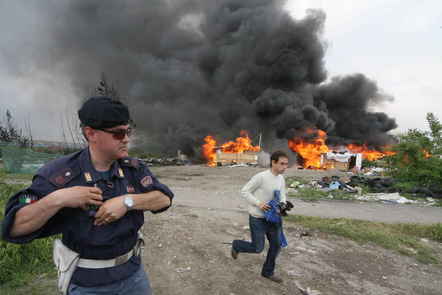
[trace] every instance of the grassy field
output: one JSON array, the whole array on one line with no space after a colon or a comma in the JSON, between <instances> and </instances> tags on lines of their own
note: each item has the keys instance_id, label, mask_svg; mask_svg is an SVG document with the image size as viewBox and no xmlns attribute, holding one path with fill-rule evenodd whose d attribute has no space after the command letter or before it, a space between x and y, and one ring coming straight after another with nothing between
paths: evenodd
<instances>
[{"instance_id":1,"label":"grassy field","mask_svg":"<svg viewBox=\"0 0 442 295\"><path fill-rule=\"evenodd\" d=\"M7 291L12 292L16 286L21 286L27 282L32 281L38 276L45 275L49 277L53 277L55 273L52 263L52 246L53 238L47 239L36 240L31 243L23 245L13 244L0 240L0 286L2 294ZM6 203L10 196L24 187L26 185L20 184L12 184L6 183L12 176L15 181L16 176L7 175L0 172L0 222L4 217L4 208ZM26 181L30 180L30 175L20 175L20 179Z\"/></svg>"},{"instance_id":2,"label":"grassy field","mask_svg":"<svg viewBox=\"0 0 442 295\"><path fill-rule=\"evenodd\" d=\"M415 224L389 224L340 218L333 219L301 216L287 216L287 221L295 223L305 228L348 238L362 244L368 243L372 243L387 249L393 250L408 256L414 256L419 262L429 264L441 264L442 260L426 240L430 240L438 242L442 242L442 224L425 225Z\"/></svg>"}]
</instances>

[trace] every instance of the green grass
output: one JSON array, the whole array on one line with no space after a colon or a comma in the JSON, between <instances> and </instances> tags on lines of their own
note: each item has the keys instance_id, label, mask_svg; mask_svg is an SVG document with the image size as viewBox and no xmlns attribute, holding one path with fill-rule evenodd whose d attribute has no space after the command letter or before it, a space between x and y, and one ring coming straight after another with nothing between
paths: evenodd
<instances>
[{"instance_id":1,"label":"green grass","mask_svg":"<svg viewBox=\"0 0 442 295\"><path fill-rule=\"evenodd\" d=\"M291 184L295 182L298 182L300 184L308 184L308 181L300 177L292 176L293 177L287 177L286 180L285 178L286 184L289 188Z\"/></svg>"},{"instance_id":2,"label":"green grass","mask_svg":"<svg viewBox=\"0 0 442 295\"><path fill-rule=\"evenodd\" d=\"M322 200L331 200L329 199L338 200L355 200L354 194L350 193L340 190L338 190L327 192L313 188L306 187L297 189L297 193L289 193L289 197L298 198L304 201L311 202Z\"/></svg>"},{"instance_id":3,"label":"green grass","mask_svg":"<svg viewBox=\"0 0 442 295\"><path fill-rule=\"evenodd\" d=\"M348 238L361 244L372 243L408 256L414 256L419 262L427 264L440 264L441 260L433 249L426 243L421 241L421 239L426 239L438 242L442 242L442 224L425 225L415 224L390 224L339 218L334 219L314 217L296 216L287 216L288 222L293 222L307 228Z\"/></svg>"},{"instance_id":4,"label":"green grass","mask_svg":"<svg viewBox=\"0 0 442 295\"><path fill-rule=\"evenodd\" d=\"M311 188L299 188L296 193L289 193L289 197L299 198L300 199L304 201L313 202L321 200L327 199L328 193L326 192Z\"/></svg>"},{"instance_id":5,"label":"green grass","mask_svg":"<svg viewBox=\"0 0 442 295\"><path fill-rule=\"evenodd\" d=\"M38 275L46 274L53 277L55 273L52 263L52 243L54 238L48 238L46 239L38 239L29 244L19 245L10 243L0 240L0 287L2 291L7 290L13 290L15 287L20 286L32 281ZM10 196L25 186L18 184L6 184L0 182L0 223L3 218L5 205Z\"/></svg>"},{"instance_id":6,"label":"green grass","mask_svg":"<svg viewBox=\"0 0 442 295\"><path fill-rule=\"evenodd\" d=\"M3 169L5 168L0 168L0 183L3 182L27 182L32 180L33 174L16 174L8 173Z\"/></svg>"},{"instance_id":7,"label":"green grass","mask_svg":"<svg viewBox=\"0 0 442 295\"><path fill-rule=\"evenodd\" d=\"M441 199L437 199L435 205L432 206L436 207L442 207L442 200Z\"/></svg>"}]
</instances>

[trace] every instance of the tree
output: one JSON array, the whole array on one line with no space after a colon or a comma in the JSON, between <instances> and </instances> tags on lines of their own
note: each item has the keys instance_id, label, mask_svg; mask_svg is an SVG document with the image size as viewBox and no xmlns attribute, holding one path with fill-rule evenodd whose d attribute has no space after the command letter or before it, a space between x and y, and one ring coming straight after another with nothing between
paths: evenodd
<instances>
[{"instance_id":1,"label":"tree","mask_svg":"<svg viewBox=\"0 0 442 295\"><path fill-rule=\"evenodd\" d=\"M391 167L390 174L400 183L407 184L407 186L422 187L430 188L431 187L439 187L442 183L442 158L441 160L442 145L441 136L442 126L437 118L431 113L427 113L427 121L430 128L430 132L421 131L416 129L411 129L404 135L400 136L400 143L394 147L395 155L388 158Z\"/></svg>"},{"instance_id":2,"label":"tree","mask_svg":"<svg viewBox=\"0 0 442 295\"><path fill-rule=\"evenodd\" d=\"M0 142L7 143L14 143L19 145L23 147L30 147L33 143L31 133L29 136L25 136L22 131L15 126L12 113L8 110L6 110L6 115L5 113L6 121L3 125L0 120Z\"/></svg>"},{"instance_id":3,"label":"tree","mask_svg":"<svg viewBox=\"0 0 442 295\"><path fill-rule=\"evenodd\" d=\"M428 113L426 117L429 125L430 130L431 146L430 153L436 155L441 155L442 153L442 125L439 121L434 115L433 113Z\"/></svg>"}]
</instances>

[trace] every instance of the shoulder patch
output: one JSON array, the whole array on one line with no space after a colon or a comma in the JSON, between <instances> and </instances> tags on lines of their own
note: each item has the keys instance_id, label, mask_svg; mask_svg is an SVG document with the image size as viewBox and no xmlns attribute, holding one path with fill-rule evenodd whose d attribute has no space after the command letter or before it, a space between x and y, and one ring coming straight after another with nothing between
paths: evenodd
<instances>
[{"instance_id":1,"label":"shoulder patch","mask_svg":"<svg viewBox=\"0 0 442 295\"><path fill-rule=\"evenodd\" d=\"M50 182L56 186L62 186L66 184L72 180L76 175L77 174L70 168L64 168L53 174L49 179Z\"/></svg>"},{"instance_id":2,"label":"shoulder patch","mask_svg":"<svg viewBox=\"0 0 442 295\"><path fill-rule=\"evenodd\" d=\"M146 176L141 179L140 183L143 187L147 187L153 183L152 177L150 176Z\"/></svg>"}]
</instances>

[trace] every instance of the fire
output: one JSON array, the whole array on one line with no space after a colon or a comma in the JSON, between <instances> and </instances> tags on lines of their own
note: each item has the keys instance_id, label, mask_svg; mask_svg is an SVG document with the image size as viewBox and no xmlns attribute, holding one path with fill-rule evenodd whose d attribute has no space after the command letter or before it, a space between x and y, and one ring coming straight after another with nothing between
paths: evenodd
<instances>
[{"instance_id":1,"label":"fire","mask_svg":"<svg viewBox=\"0 0 442 295\"><path fill-rule=\"evenodd\" d=\"M205 143L202 147L202 152L204 157L207 161L208 166L212 167L216 166L216 151L219 150L226 153L242 153L246 151L260 152L260 146L253 146L251 140L248 135L247 131L243 130L240 133L240 137L238 137L233 141L229 141L217 147L217 143L213 136L209 135L204 138Z\"/></svg>"},{"instance_id":2,"label":"fire","mask_svg":"<svg viewBox=\"0 0 442 295\"><path fill-rule=\"evenodd\" d=\"M327 137L326 132L321 130L309 129L306 131L306 135L312 135L316 133L316 137L310 140L306 140L300 137L296 137L288 141L289 148L300 155L304 161L303 163L303 167L308 168L321 168L321 154L326 153L330 150L325 143Z\"/></svg>"},{"instance_id":3,"label":"fire","mask_svg":"<svg viewBox=\"0 0 442 295\"><path fill-rule=\"evenodd\" d=\"M309 129L305 131L305 135L301 137L296 137L288 141L288 145L290 149L298 154L303 160L303 168L324 169L334 168L333 167L321 165L321 155L332 150L325 144L327 137L326 132L318 129ZM361 153L364 159L372 161L388 156L394 155L396 153L388 150L391 148L387 146L382 148L382 151L371 149L364 145L350 144L346 146L348 151L354 153ZM313 137L313 139L309 138Z\"/></svg>"},{"instance_id":4,"label":"fire","mask_svg":"<svg viewBox=\"0 0 442 295\"><path fill-rule=\"evenodd\" d=\"M423 149L422 152L425 159L427 159L431 157L432 156L431 153L430 154L427 150Z\"/></svg>"},{"instance_id":5,"label":"fire","mask_svg":"<svg viewBox=\"0 0 442 295\"><path fill-rule=\"evenodd\" d=\"M203 144L202 149L203 156L207 159L208 163L209 166L213 167L216 165L215 162L216 154L215 150L216 146L216 140L211 136L209 135L204 138L205 144Z\"/></svg>"},{"instance_id":6,"label":"fire","mask_svg":"<svg viewBox=\"0 0 442 295\"><path fill-rule=\"evenodd\" d=\"M391 156L396 154L395 152L387 150L391 147L387 146L386 146L382 148L383 151L376 150L368 148L366 144L362 145L350 144L346 146L348 150L353 153L360 153L362 154L364 159L366 159L370 161L374 161L384 157L387 156Z\"/></svg>"}]
</instances>

